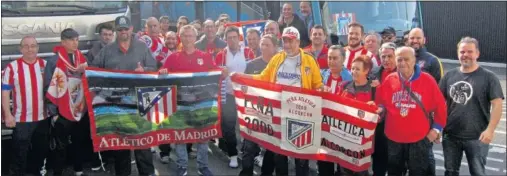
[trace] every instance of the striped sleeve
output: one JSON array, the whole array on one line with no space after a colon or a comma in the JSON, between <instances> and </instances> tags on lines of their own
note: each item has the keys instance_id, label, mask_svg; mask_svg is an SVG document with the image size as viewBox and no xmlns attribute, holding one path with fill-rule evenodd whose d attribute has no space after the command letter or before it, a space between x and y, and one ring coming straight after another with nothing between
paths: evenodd
<instances>
[{"instance_id":1,"label":"striped sleeve","mask_svg":"<svg viewBox=\"0 0 507 176\"><path fill-rule=\"evenodd\" d=\"M13 73L12 66L10 63L4 71L2 71L2 86L1 90L12 90L13 86Z\"/></svg>"}]
</instances>

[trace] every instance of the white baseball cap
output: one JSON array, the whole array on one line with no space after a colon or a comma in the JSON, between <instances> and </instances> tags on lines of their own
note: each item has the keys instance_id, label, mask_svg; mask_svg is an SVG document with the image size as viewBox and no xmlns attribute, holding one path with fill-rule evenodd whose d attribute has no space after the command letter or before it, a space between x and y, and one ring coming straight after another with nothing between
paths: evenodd
<instances>
[{"instance_id":1,"label":"white baseball cap","mask_svg":"<svg viewBox=\"0 0 507 176\"><path fill-rule=\"evenodd\" d=\"M297 28L290 26L292 27L288 27L284 28L282 35L282 38L285 37L293 39L297 39L300 40L300 34L298 30L299 29L295 29Z\"/></svg>"}]
</instances>

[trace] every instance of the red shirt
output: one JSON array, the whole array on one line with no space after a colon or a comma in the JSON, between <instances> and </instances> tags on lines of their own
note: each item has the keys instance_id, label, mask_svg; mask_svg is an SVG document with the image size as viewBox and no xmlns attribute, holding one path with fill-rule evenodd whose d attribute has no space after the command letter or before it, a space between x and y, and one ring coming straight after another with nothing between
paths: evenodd
<instances>
[{"instance_id":1,"label":"red shirt","mask_svg":"<svg viewBox=\"0 0 507 176\"><path fill-rule=\"evenodd\" d=\"M313 56L316 60L319 65L320 69L325 69L329 68L328 65L327 60L328 50L328 46L326 45L324 45L320 52L318 56L314 56L314 52L315 52L312 47L312 45L310 45L303 49L303 50Z\"/></svg>"},{"instance_id":2,"label":"red shirt","mask_svg":"<svg viewBox=\"0 0 507 176\"><path fill-rule=\"evenodd\" d=\"M402 81L402 79L397 72L388 75L376 92L377 96L378 104L382 105L386 108L385 129L385 134L389 139L398 143L412 143L424 139L429 131L430 130L429 121L422 109L411 97L402 85L408 86L415 95L419 98L427 112L434 112L434 122L436 126L444 127L446 123L447 109L445 100L436 82L432 76L417 69L410 81Z\"/></svg>"},{"instance_id":3,"label":"red shirt","mask_svg":"<svg viewBox=\"0 0 507 176\"><path fill-rule=\"evenodd\" d=\"M188 54L184 51L178 51L170 55L165 63L162 67L162 69L166 69L170 72L203 72L208 71L212 69L216 69L217 67L209 54L202 51L196 49L192 54Z\"/></svg>"},{"instance_id":4,"label":"red shirt","mask_svg":"<svg viewBox=\"0 0 507 176\"><path fill-rule=\"evenodd\" d=\"M342 81L342 77L340 76L337 78L336 78L331 75L330 75L327 81L326 86L327 86L331 88L331 93L337 93L339 89L339 85Z\"/></svg>"}]
</instances>

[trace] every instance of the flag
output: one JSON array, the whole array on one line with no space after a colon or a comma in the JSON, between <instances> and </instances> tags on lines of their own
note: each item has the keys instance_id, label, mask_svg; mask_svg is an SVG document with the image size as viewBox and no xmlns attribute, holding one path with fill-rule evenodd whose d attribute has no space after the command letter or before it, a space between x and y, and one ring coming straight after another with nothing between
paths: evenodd
<instances>
[{"instance_id":1,"label":"flag","mask_svg":"<svg viewBox=\"0 0 507 176\"><path fill-rule=\"evenodd\" d=\"M56 67L47 91L46 96L53 104L57 106L60 114L65 118L71 121L79 121L86 111L86 106L82 81L82 73L76 72L79 65L86 63L86 59L78 49L73 53L74 57L72 62L63 46L58 46L53 49L58 57L56 63Z\"/></svg>"},{"instance_id":2,"label":"flag","mask_svg":"<svg viewBox=\"0 0 507 176\"><path fill-rule=\"evenodd\" d=\"M349 24L356 21L355 14L353 13L349 13L341 12L343 13L339 13L335 14L335 18L334 18L337 23L337 35L348 35L348 24Z\"/></svg>"},{"instance_id":3,"label":"flag","mask_svg":"<svg viewBox=\"0 0 507 176\"><path fill-rule=\"evenodd\" d=\"M220 120L220 97L219 97L221 70L212 70L208 72L174 73L163 75L156 73L143 73L127 71L114 71L88 67L85 73L86 78L83 82L89 109L91 131L94 151L129 149L144 149L163 144L180 143L195 143L221 137Z\"/></svg>"},{"instance_id":4,"label":"flag","mask_svg":"<svg viewBox=\"0 0 507 176\"><path fill-rule=\"evenodd\" d=\"M355 100L333 94L281 85L235 76L231 76L236 100L240 134L244 139L252 141L273 152L295 158L325 161L337 163L341 166L357 172L367 170L371 165L371 156L373 149L374 132L379 118L375 111L377 107Z\"/></svg>"}]
</instances>

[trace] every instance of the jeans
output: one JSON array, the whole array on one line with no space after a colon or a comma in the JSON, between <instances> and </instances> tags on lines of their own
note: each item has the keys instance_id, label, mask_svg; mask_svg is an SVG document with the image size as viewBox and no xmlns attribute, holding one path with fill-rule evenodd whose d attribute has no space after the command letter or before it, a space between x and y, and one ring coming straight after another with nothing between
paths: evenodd
<instances>
[{"instance_id":1,"label":"jeans","mask_svg":"<svg viewBox=\"0 0 507 176\"><path fill-rule=\"evenodd\" d=\"M482 176L486 174L485 171L486 160L488 153L489 148L489 144L485 144L478 140L463 140L444 135L442 143L443 148L445 171L445 175L450 176L459 175L459 172L464 151L466 155L470 174L476 176Z\"/></svg>"},{"instance_id":2,"label":"jeans","mask_svg":"<svg viewBox=\"0 0 507 176\"><path fill-rule=\"evenodd\" d=\"M317 161L318 170L319 176L337 176L341 175L341 168L339 164L325 161ZM335 166L336 164L336 168L335 170Z\"/></svg>"},{"instance_id":3,"label":"jeans","mask_svg":"<svg viewBox=\"0 0 507 176\"><path fill-rule=\"evenodd\" d=\"M251 176L253 175L254 165L254 158L259 154L260 150L260 148L257 143L244 139L246 140L243 140L242 152L243 150L241 163L242 165L242 169L240 173L238 174L241 176Z\"/></svg>"},{"instance_id":4,"label":"jeans","mask_svg":"<svg viewBox=\"0 0 507 176\"><path fill-rule=\"evenodd\" d=\"M202 143L195 143L194 145L196 146L197 150L197 160L198 168L200 169L207 168L208 166L208 145L207 141L203 141ZM177 158L176 163L179 168L187 168L188 166L188 157L187 144L175 144L175 150Z\"/></svg>"},{"instance_id":5,"label":"jeans","mask_svg":"<svg viewBox=\"0 0 507 176\"><path fill-rule=\"evenodd\" d=\"M238 156L237 145L236 131L237 113L235 99L234 95L227 94L226 102L222 107L221 115L222 119L221 127L222 131L223 137L219 139L219 145L220 149L224 150L224 152L227 152L228 156Z\"/></svg>"},{"instance_id":6,"label":"jeans","mask_svg":"<svg viewBox=\"0 0 507 176\"><path fill-rule=\"evenodd\" d=\"M419 176L423 175L425 176L429 174L429 170L430 160L428 149L432 146L430 141L425 137L419 141L412 143L399 143L392 141L388 139L388 176L401 176L405 170L405 166L407 166L410 176Z\"/></svg>"}]
</instances>

